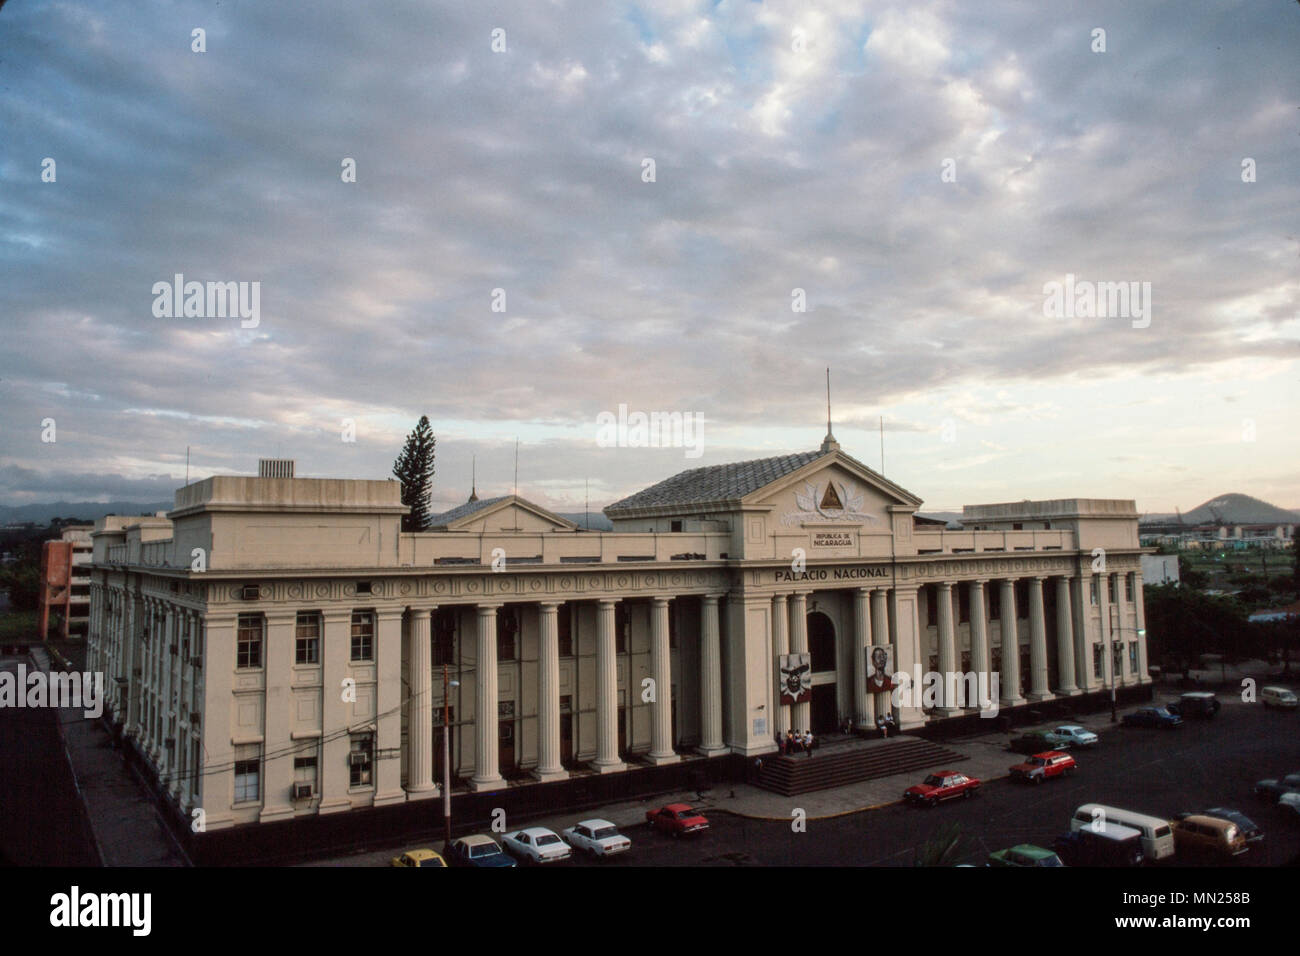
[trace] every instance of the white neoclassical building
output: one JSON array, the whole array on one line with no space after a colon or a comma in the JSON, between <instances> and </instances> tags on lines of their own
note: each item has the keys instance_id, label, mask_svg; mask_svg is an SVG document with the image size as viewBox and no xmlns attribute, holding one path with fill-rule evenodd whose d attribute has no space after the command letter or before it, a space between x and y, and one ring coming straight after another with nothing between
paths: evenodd
<instances>
[{"instance_id":1,"label":"white neoclassical building","mask_svg":"<svg viewBox=\"0 0 1300 956\"><path fill-rule=\"evenodd\" d=\"M186 485L165 517L105 518L96 525L88 667L105 673L112 689L110 715L186 813L201 807L209 829L416 801L439 794L444 714L450 719L452 772L474 791L493 791L524 775L545 783L577 773L628 773L691 755L768 754L786 728L830 730L846 718L868 724L889 709L904 729L972 712L953 699L927 710L870 690L867 677L873 646L889 648L894 671L998 673L1002 708L1147 681L1137 514L1132 500L1067 499L967 506L961 523L918 518L921 500L843 452L830 434L817 451L688 470L607 507L613 532L590 532L516 495L476 500L436 517L434 531L403 533L399 485L390 481L296 478L283 464L264 467L260 477L217 476ZM781 656L809 653L812 693L799 704L781 704Z\"/></svg>"}]
</instances>

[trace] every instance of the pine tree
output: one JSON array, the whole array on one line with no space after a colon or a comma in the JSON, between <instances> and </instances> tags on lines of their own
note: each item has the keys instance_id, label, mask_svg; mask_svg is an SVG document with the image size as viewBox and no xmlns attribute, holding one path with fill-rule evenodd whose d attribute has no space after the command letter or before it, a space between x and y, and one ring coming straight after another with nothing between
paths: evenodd
<instances>
[{"instance_id":1,"label":"pine tree","mask_svg":"<svg viewBox=\"0 0 1300 956\"><path fill-rule=\"evenodd\" d=\"M430 516L431 485L434 475L434 453L436 440L432 432L427 416L421 416L417 425L408 436L404 448L394 463L393 474L401 484L401 502L410 508L410 512L402 518L402 530L408 532L426 530Z\"/></svg>"}]
</instances>

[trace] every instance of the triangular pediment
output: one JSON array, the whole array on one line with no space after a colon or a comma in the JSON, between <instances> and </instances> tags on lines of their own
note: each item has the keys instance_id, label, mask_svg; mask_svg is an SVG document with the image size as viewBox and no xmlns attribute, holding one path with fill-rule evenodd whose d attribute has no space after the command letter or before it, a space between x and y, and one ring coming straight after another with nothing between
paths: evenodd
<instances>
[{"instance_id":1,"label":"triangular pediment","mask_svg":"<svg viewBox=\"0 0 1300 956\"><path fill-rule=\"evenodd\" d=\"M788 525L836 523L890 527L889 514L891 508L912 510L920 506L921 500L851 457L838 450L829 452L794 472L746 496L742 504L770 509L776 522Z\"/></svg>"},{"instance_id":2,"label":"triangular pediment","mask_svg":"<svg viewBox=\"0 0 1300 956\"><path fill-rule=\"evenodd\" d=\"M570 531L577 530L577 525L536 504L514 495L483 501L480 507L462 507L444 516L446 520L434 523L434 529L457 532L494 533L513 531L527 532Z\"/></svg>"}]
</instances>

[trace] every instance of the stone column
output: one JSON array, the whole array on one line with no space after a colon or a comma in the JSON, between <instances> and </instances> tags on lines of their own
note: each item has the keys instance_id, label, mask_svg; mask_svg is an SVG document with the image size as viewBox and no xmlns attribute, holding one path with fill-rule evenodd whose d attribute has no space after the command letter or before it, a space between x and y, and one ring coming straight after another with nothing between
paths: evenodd
<instances>
[{"instance_id":1,"label":"stone column","mask_svg":"<svg viewBox=\"0 0 1300 956\"><path fill-rule=\"evenodd\" d=\"M263 646L264 688L263 694L264 718L264 742L262 748L262 809L258 818L260 823L291 818L294 813L292 799L293 759L283 752L290 746L292 723L292 694L285 685L290 683L294 658L296 612L289 609L275 609L266 613Z\"/></svg>"},{"instance_id":2,"label":"stone column","mask_svg":"<svg viewBox=\"0 0 1300 956\"><path fill-rule=\"evenodd\" d=\"M921 669L920 624L918 586L914 584L901 584L891 589L891 597L893 608L893 633L895 670L909 675L910 682ZM927 719L920 705L923 687L911 687L902 698L897 709L897 718L900 730L907 731L924 725Z\"/></svg>"},{"instance_id":3,"label":"stone column","mask_svg":"<svg viewBox=\"0 0 1300 956\"><path fill-rule=\"evenodd\" d=\"M234 681L236 653L237 614L233 611L208 612L205 622L206 637L203 718L206 769L198 784L201 806L205 813L205 824L209 831L226 828L234 824L231 806L234 784L234 749L228 729L231 725L234 706Z\"/></svg>"},{"instance_id":4,"label":"stone column","mask_svg":"<svg viewBox=\"0 0 1300 956\"><path fill-rule=\"evenodd\" d=\"M408 737L407 744L408 780L407 787L408 799L420 799L432 796L436 788L433 778L433 736L432 713L433 705L431 627L431 608L413 608L408 627L408 680L410 691L408 714Z\"/></svg>"},{"instance_id":5,"label":"stone column","mask_svg":"<svg viewBox=\"0 0 1300 956\"><path fill-rule=\"evenodd\" d=\"M539 606L539 763L532 775L543 782L566 779L568 775L560 761L560 712L557 602L544 601Z\"/></svg>"},{"instance_id":6,"label":"stone column","mask_svg":"<svg viewBox=\"0 0 1300 956\"><path fill-rule=\"evenodd\" d=\"M1085 573L1070 581L1072 596L1072 609L1074 621L1074 632L1076 672L1076 682L1082 691L1091 692L1097 688L1097 679L1094 675L1090 634L1091 612L1089 589L1090 574Z\"/></svg>"},{"instance_id":7,"label":"stone column","mask_svg":"<svg viewBox=\"0 0 1300 956\"><path fill-rule=\"evenodd\" d=\"M1140 570L1135 572L1134 585L1135 619L1138 632L1136 636L1138 643L1138 677L1141 683L1147 684L1152 682L1149 672L1148 665L1147 636L1145 630L1145 615L1143 593L1143 581L1142 574Z\"/></svg>"},{"instance_id":8,"label":"stone column","mask_svg":"<svg viewBox=\"0 0 1300 956\"><path fill-rule=\"evenodd\" d=\"M496 614L500 605L490 604L477 606L477 648L475 700L475 771L469 783L470 789L477 792L504 788L505 782L499 771L498 731L498 678L496 632Z\"/></svg>"},{"instance_id":9,"label":"stone column","mask_svg":"<svg viewBox=\"0 0 1300 956\"><path fill-rule=\"evenodd\" d=\"M854 716L855 727L871 726L874 722L874 709L873 702L866 686L866 677L868 662L867 647L871 642L870 588L857 588L854 594L853 666L854 670L853 685L856 705Z\"/></svg>"},{"instance_id":10,"label":"stone column","mask_svg":"<svg viewBox=\"0 0 1300 956\"><path fill-rule=\"evenodd\" d=\"M377 608L375 615L374 661L375 665L375 753L373 775L375 789L373 806L378 807L406 801L407 795L401 784L401 672L403 607ZM396 758L385 758L384 754L393 754Z\"/></svg>"},{"instance_id":11,"label":"stone column","mask_svg":"<svg viewBox=\"0 0 1300 956\"><path fill-rule=\"evenodd\" d=\"M1043 593L1043 577L1036 576L1029 579L1029 611L1031 636L1030 649L1031 688L1028 698L1034 701L1042 701L1054 699L1049 687L1047 647Z\"/></svg>"},{"instance_id":12,"label":"stone column","mask_svg":"<svg viewBox=\"0 0 1300 956\"><path fill-rule=\"evenodd\" d=\"M872 646L889 647L890 643L887 595L887 588L878 587L871 590L871 604ZM869 694L872 705L872 718L873 726L876 718L893 713L891 695L885 694Z\"/></svg>"},{"instance_id":13,"label":"stone column","mask_svg":"<svg viewBox=\"0 0 1300 956\"><path fill-rule=\"evenodd\" d=\"M776 695L774 699L776 701L774 727L775 734L783 738L791 726L791 706L780 703L783 688L780 673L780 658L790 653L788 637L789 610L786 594L778 594L773 596L771 614L774 642Z\"/></svg>"},{"instance_id":14,"label":"stone column","mask_svg":"<svg viewBox=\"0 0 1300 956\"><path fill-rule=\"evenodd\" d=\"M1095 576L1098 598L1100 642L1102 649L1102 664L1103 688L1109 692L1118 686L1118 677L1115 667L1113 641L1117 636L1112 619L1112 612L1108 586L1109 580L1108 571Z\"/></svg>"},{"instance_id":15,"label":"stone column","mask_svg":"<svg viewBox=\"0 0 1300 956\"><path fill-rule=\"evenodd\" d=\"M593 767L599 773L615 772L625 770L626 766L619 757L617 735L617 664L615 634L615 608L617 601L613 599L600 599L597 608L597 716L598 748Z\"/></svg>"},{"instance_id":16,"label":"stone column","mask_svg":"<svg viewBox=\"0 0 1300 956\"><path fill-rule=\"evenodd\" d=\"M652 741L648 759L655 765L678 762L681 758L673 749L671 718L671 664L669 642L668 599L663 597L655 597L652 602L651 625L651 672L654 682L654 700L652 706Z\"/></svg>"},{"instance_id":17,"label":"stone column","mask_svg":"<svg viewBox=\"0 0 1300 956\"><path fill-rule=\"evenodd\" d=\"M719 617L719 595L704 595L701 600L702 617L701 626L701 707L702 739L698 751L708 757L728 752L723 742L722 705L722 686Z\"/></svg>"},{"instance_id":18,"label":"stone column","mask_svg":"<svg viewBox=\"0 0 1300 956\"><path fill-rule=\"evenodd\" d=\"M806 599L809 592L795 592L790 599L790 638L792 654L808 654ZM795 730L802 732L810 731L810 701L806 700L793 706L791 717Z\"/></svg>"},{"instance_id":19,"label":"stone column","mask_svg":"<svg viewBox=\"0 0 1300 956\"><path fill-rule=\"evenodd\" d=\"M939 709L941 716L954 716L962 713L962 708L957 701L948 698L949 689L953 687L955 680L952 676L957 672L953 599L953 583L941 582L937 584L938 604L937 612L938 620L939 669L943 682Z\"/></svg>"},{"instance_id":20,"label":"stone column","mask_svg":"<svg viewBox=\"0 0 1300 956\"><path fill-rule=\"evenodd\" d=\"M1057 656L1058 660L1058 696L1072 696L1080 693L1075 681L1075 650L1070 591L1070 576L1056 577Z\"/></svg>"},{"instance_id":21,"label":"stone column","mask_svg":"<svg viewBox=\"0 0 1300 956\"><path fill-rule=\"evenodd\" d=\"M1020 675L1019 646L1017 622L1017 611L1015 599L1014 577L1000 580L1000 600L1001 666L1001 685L1002 702L1004 706L1016 706L1025 702L1020 691Z\"/></svg>"},{"instance_id":22,"label":"stone column","mask_svg":"<svg viewBox=\"0 0 1300 956\"><path fill-rule=\"evenodd\" d=\"M969 582L969 597L972 669L978 676L989 673L989 650L987 624L987 609L985 600L984 587L987 582L983 578Z\"/></svg>"}]
</instances>

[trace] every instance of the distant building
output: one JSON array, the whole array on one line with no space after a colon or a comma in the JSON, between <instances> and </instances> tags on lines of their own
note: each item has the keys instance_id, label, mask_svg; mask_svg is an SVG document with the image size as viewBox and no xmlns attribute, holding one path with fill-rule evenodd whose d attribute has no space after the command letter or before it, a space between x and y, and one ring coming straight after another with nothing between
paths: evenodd
<instances>
[{"instance_id":1,"label":"distant building","mask_svg":"<svg viewBox=\"0 0 1300 956\"><path fill-rule=\"evenodd\" d=\"M90 533L94 530L92 525L76 525L63 528L60 539L44 541L42 548L39 603L39 633L43 639L47 639L51 612L56 614L59 627L59 637L65 640L72 638L85 638L88 627L90 608L90 567L93 549Z\"/></svg>"}]
</instances>

